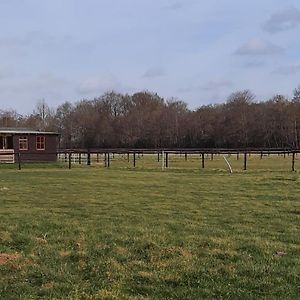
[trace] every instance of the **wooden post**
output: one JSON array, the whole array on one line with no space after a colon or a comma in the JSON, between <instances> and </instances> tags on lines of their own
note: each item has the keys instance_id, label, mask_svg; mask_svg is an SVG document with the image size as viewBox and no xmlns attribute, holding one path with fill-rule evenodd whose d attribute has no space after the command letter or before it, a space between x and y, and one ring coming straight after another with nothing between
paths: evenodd
<instances>
[{"instance_id":1,"label":"wooden post","mask_svg":"<svg viewBox=\"0 0 300 300\"><path fill-rule=\"evenodd\" d=\"M127 156L127 162L130 162L130 156L128 151Z\"/></svg>"},{"instance_id":2,"label":"wooden post","mask_svg":"<svg viewBox=\"0 0 300 300\"><path fill-rule=\"evenodd\" d=\"M99 163L99 153L97 153L97 163Z\"/></svg>"},{"instance_id":3,"label":"wooden post","mask_svg":"<svg viewBox=\"0 0 300 300\"><path fill-rule=\"evenodd\" d=\"M284 160L286 157L286 152L284 150Z\"/></svg>"},{"instance_id":4,"label":"wooden post","mask_svg":"<svg viewBox=\"0 0 300 300\"><path fill-rule=\"evenodd\" d=\"M134 151L133 156L133 166L136 167L136 154Z\"/></svg>"},{"instance_id":5,"label":"wooden post","mask_svg":"<svg viewBox=\"0 0 300 300\"><path fill-rule=\"evenodd\" d=\"M201 155L202 159L202 168L206 167L205 166L205 156L204 151Z\"/></svg>"},{"instance_id":6,"label":"wooden post","mask_svg":"<svg viewBox=\"0 0 300 300\"><path fill-rule=\"evenodd\" d=\"M69 152L68 163L68 168L71 169L71 163L72 165L71 159L72 161L72 154L73 153Z\"/></svg>"},{"instance_id":7,"label":"wooden post","mask_svg":"<svg viewBox=\"0 0 300 300\"><path fill-rule=\"evenodd\" d=\"M215 154L211 153L211 161L213 161L214 157L214 155Z\"/></svg>"},{"instance_id":8,"label":"wooden post","mask_svg":"<svg viewBox=\"0 0 300 300\"><path fill-rule=\"evenodd\" d=\"M292 155L292 170L294 173L295 169L295 152L293 152Z\"/></svg>"},{"instance_id":9,"label":"wooden post","mask_svg":"<svg viewBox=\"0 0 300 300\"><path fill-rule=\"evenodd\" d=\"M17 153L18 161L18 169L21 170L21 156L20 152Z\"/></svg>"},{"instance_id":10,"label":"wooden post","mask_svg":"<svg viewBox=\"0 0 300 300\"><path fill-rule=\"evenodd\" d=\"M261 152L260 155L260 159L264 158L263 157L263 152Z\"/></svg>"},{"instance_id":11,"label":"wooden post","mask_svg":"<svg viewBox=\"0 0 300 300\"><path fill-rule=\"evenodd\" d=\"M81 164L81 152L79 152L79 164Z\"/></svg>"},{"instance_id":12,"label":"wooden post","mask_svg":"<svg viewBox=\"0 0 300 300\"><path fill-rule=\"evenodd\" d=\"M237 160L239 160L239 152L237 152Z\"/></svg>"},{"instance_id":13,"label":"wooden post","mask_svg":"<svg viewBox=\"0 0 300 300\"><path fill-rule=\"evenodd\" d=\"M107 156L107 166L109 169L110 165L110 154L108 151Z\"/></svg>"},{"instance_id":14,"label":"wooden post","mask_svg":"<svg viewBox=\"0 0 300 300\"><path fill-rule=\"evenodd\" d=\"M187 161L187 152L185 152L185 161Z\"/></svg>"},{"instance_id":15,"label":"wooden post","mask_svg":"<svg viewBox=\"0 0 300 300\"><path fill-rule=\"evenodd\" d=\"M247 154L245 151L244 156L244 170L247 170Z\"/></svg>"},{"instance_id":16,"label":"wooden post","mask_svg":"<svg viewBox=\"0 0 300 300\"><path fill-rule=\"evenodd\" d=\"M90 150L88 150L87 155L87 165L91 165L91 157Z\"/></svg>"},{"instance_id":17,"label":"wooden post","mask_svg":"<svg viewBox=\"0 0 300 300\"><path fill-rule=\"evenodd\" d=\"M160 154L158 150L157 155L157 162L160 162Z\"/></svg>"},{"instance_id":18,"label":"wooden post","mask_svg":"<svg viewBox=\"0 0 300 300\"><path fill-rule=\"evenodd\" d=\"M168 154L170 153L166 152L166 167L167 169L169 165L168 158Z\"/></svg>"},{"instance_id":19,"label":"wooden post","mask_svg":"<svg viewBox=\"0 0 300 300\"><path fill-rule=\"evenodd\" d=\"M107 154L105 151L104 156L104 166L107 167Z\"/></svg>"}]
</instances>

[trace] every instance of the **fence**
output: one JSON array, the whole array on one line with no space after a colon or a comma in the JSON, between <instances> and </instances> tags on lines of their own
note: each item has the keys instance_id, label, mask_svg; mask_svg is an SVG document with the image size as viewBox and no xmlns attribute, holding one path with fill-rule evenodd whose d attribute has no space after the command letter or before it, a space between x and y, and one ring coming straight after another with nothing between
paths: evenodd
<instances>
[{"instance_id":1,"label":"fence","mask_svg":"<svg viewBox=\"0 0 300 300\"><path fill-rule=\"evenodd\" d=\"M243 170L247 170L248 162L248 157L251 155L257 155L261 160L265 156L270 156L274 155L283 156L284 160L287 157L291 157L291 171L296 171L295 165L296 157L300 151L300 150L262 148L264 149L89 149L91 150L83 149L70 149L60 150L58 153L59 160L63 160L64 162L68 162L69 168L71 168L73 164L80 164L85 163L88 165L92 165L92 156L97 164L98 163L103 162L103 166L107 168L111 167L112 162L116 155L126 157L127 161L134 169L137 165L137 161L142 157L147 156L157 156L157 163L161 162L161 168L166 169L170 167L170 157L178 155L181 157L184 156L184 160L187 161L188 157L198 155L201 160L201 168L204 169L206 164L205 161L209 158L212 162L216 156L224 155L229 156L235 155L237 160L241 159L241 155L243 158Z\"/></svg>"},{"instance_id":2,"label":"fence","mask_svg":"<svg viewBox=\"0 0 300 300\"><path fill-rule=\"evenodd\" d=\"M262 149L62 149L54 153L45 153L15 152L12 150L4 150L0 151L0 162L11 163L15 163L20 170L23 164L35 162L58 162L67 165L70 170L74 165L89 165L96 164L101 165L106 168L110 168L117 157L127 162L127 167L131 167L136 168L139 160L145 157L156 161L156 167L158 165L163 169L167 169L171 167L171 159L178 158L184 161L188 161L191 157L195 160L200 160L199 168L204 169L206 168L207 161L214 161L214 159L221 156L232 157L234 156L236 161L243 160L243 170L247 170L249 157L254 155L262 160L266 156L278 156L291 159L290 164L290 171L296 171L296 159L300 151L299 149L278 149L264 148Z\"/></svg>"}]
</instances>

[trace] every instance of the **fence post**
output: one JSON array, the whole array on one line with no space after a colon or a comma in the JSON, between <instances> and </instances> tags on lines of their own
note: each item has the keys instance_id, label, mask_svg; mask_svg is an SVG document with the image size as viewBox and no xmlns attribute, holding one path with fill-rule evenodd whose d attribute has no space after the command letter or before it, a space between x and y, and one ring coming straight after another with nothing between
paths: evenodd
<instances>
[{"instance_id":1,"label":"fence post","mask_svg":"<svg viewBox=\"0 0 300 300\"><path fill-rule=\"evenodd\" d=\"M133 156L133 166L136 167L136 154L134 151Z\"/></svg>"},{"instance_id":2,"label":"fence post","mask_svg":"<svg viewBox=\"0 0 300 300\"><path fill-rule=\"evenodd\" d=\"M157 162L161 161L160 160L160 154L158 150L157 155Z\"/></svg>"},{"instance_id":3,"label":"fence post","mask_svg":"<svg viewBox=\"0 0 300 300\"><path fill-rule=\"evenodd\" d=\"M81 152L79 152L79 161L78 161L80 165L81 163Z\"/></svg>"},{"instance_id":4,"label":"fence post","mask_svg":"<svg viewBox=\"0 0 300 300\"><path fill-rule=\"evenodd\" d=\"M294 173L295 169L295 153L293 150L292 157L292 170Z\"/></svg>"},{"instance_id":5,"label":"fence post","mask_svg":"<svg viewBox=\"0 0 300 300\"><path fill-rule=\"evenodd\" d=\"M73 153L69 152L68 161L68 168L71 169L71 164L72 154Z\"/></svg>"},{"instance_id":6,"label":"fence post","mask_svg":"<svg viewBox=\"0 0 300 300\"><path fill-rule=\"evenodd\" d=\"M107 166L109 169L110 165L110 154L108 151L107 156Z\"/></svg>"},{"instance_id":7,"label":"fence post","mask_svg":"<svg viewBox=\"0 0 300 300\"><path fill-rule=\"evenodd\" d=\"M185 152L185 161L187 161L187 152Z\"/></svg>"},{"instance_id":8,"label":"fence post","mask_svg":"<svg viewBox=\"0 0 300 300\"><path fill-rule=\"evenodd\" d=\"M168 158L168 154L170 153L166 152L166 167L167 169L169 165Z\"/></svg>"},{"instance_id":9,"label":"fence post","mask_svg":"<svg viewBox=\"0 0 300 300\"><path fill-rule=\"evenodd\" d=\"M91 165L91 154L89 149L88 148L87 157L87 165Z\"/></svg>"},{"instance_id":10,"label":"fence post","mask_svg":"<svg viewBox=\"0 0 300 300\"><path fill-rule=\"evenodd\" d=\"M206 167L205 166L205 158L204 154L205 156L204 151L201 155L202 159L202 168Z\"/></svg>"},{"instance_id":11,"label":"fence post","mask_svg":"<svg viewBox=\"0 0 300 300\"><path fill-rule=\"evenodd\" d=\"M247 170L247 152L245 152L244 155L244 170Z\"/></svg>"},{"instance_id":12,"label":"fence post","mask_svg":"<svg viewBox=\"0 0 300 300\"><path fill-rule=\"evenodd\" d=\"M211 158L212 162L214 158L214 154L212 153L211 153Z\"/></svg>"},{"instance_id":13,"label":"fence post","mask_svg":"<svg viewBox=\"0 0 300 300\"><path fill-rule=\"evenodd\" d=\"M21 156L20 152L17 153L18 161L18 169L21 170Z\"/></svg>"}]
</instances>

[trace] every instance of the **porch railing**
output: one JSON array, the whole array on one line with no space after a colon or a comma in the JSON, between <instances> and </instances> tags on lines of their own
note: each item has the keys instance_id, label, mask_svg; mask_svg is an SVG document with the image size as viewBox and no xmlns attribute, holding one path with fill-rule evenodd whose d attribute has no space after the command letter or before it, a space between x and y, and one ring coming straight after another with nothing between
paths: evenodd
<instances>
[{"instance_id":1,"label":"porch railing","mask_svg":"<svg viewBox=\"0 0 300 300\"><path fill-rule=\"evenodd\" d=\"M0 149L0 163L14 163L15 161L15 151L12 149Z\"/></svg>"}]
</instances>

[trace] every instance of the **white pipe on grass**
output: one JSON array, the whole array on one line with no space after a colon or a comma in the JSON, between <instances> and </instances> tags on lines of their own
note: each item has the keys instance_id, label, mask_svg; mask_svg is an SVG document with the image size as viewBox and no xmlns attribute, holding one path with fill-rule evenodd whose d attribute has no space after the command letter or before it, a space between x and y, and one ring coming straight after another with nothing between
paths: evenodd
<instances>
[{"instance_id":1,"label":"white pipe on grass","mask_svg":"<svg viewBox=\"0 0 300 300\"><path fill-rule=\"evenodd\" d=\"M233 172L232 168L229 162L225 156L223 154L223 157L229 168L230 173L234 173Z\"/></svg>"}]
</instances>

